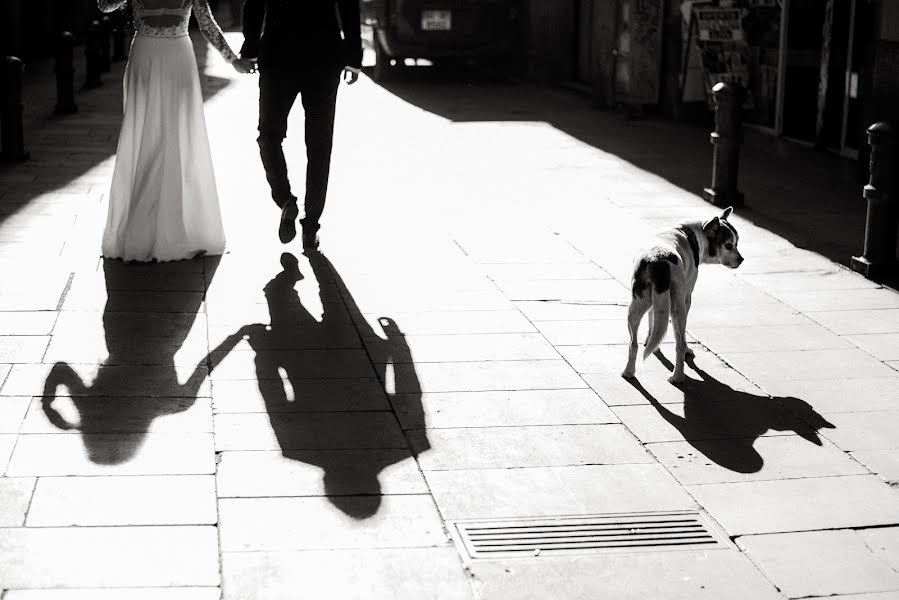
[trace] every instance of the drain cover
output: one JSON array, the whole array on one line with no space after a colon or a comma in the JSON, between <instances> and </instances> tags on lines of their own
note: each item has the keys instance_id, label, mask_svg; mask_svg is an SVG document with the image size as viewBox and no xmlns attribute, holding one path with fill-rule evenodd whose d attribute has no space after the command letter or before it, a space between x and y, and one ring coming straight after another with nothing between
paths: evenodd
<instances>
[{"instance_id":1,"label":"drain cover","mask_svg":"<svg viewBox=\"0 0 899 600\"><path fill-rule=\"evenodd\" d=\"M661 550L686 550L730 548L728 540L698 511L680 512L640 513L485 520L462 520L449 522L455 539L471 559L485 559Z\"/></svg>"}]
</instances>

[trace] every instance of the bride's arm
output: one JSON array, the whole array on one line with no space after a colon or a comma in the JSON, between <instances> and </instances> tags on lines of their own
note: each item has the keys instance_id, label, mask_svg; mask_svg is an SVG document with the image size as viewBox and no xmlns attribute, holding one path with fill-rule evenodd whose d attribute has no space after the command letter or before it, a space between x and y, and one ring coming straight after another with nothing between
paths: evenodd
<instances>
[{"instance_id":1,"label":"bride's arm","mask_svg":"<svg viewBox=\"0 0 899 600\"><path fill-rule=\"evenodd\" d=\"M195 16L201 31L206 39L224 57L227 62L231 63L239 58L230 47L224 37L221 29L214 18L208 4L208 0L192 0Z\"/></svg>"},{"instance_id":2,"label":"bride's arm","mask_svg":"<svg viewBox=\"0 0 899 600\"><path fill-rule=\"evenodd\" d=\"M102 12L107 13L123 8L127 4L128 0L97 0L98 4L98 7Z\"/></svg>"}]
</instances>

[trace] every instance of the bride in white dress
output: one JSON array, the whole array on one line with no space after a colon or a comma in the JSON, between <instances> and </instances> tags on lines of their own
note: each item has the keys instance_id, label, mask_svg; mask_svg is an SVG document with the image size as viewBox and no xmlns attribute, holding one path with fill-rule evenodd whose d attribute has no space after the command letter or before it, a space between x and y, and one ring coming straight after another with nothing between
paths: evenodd
<instances>
[{"instance_id":1,"label":"bride in white dress","mask_svg":"<svg viewBox=\"0 0 899 600\"><path fill-rule=\"evenodd\" d=\"M205 0L131 0L135 32L124 77L124 113L110 193L108 215L102 242L102 252L105 258L120 258L126 261L165 261L191 258L201 254L215 255L224 252L225 240L206 126L196 59L188 33L188 23L192 8L204 36L239 73L252 71L252 63L237 56L228 45ZM98 0L98 7L106 13L125 7L129 0Z\"/></svg>"}]
</instances>

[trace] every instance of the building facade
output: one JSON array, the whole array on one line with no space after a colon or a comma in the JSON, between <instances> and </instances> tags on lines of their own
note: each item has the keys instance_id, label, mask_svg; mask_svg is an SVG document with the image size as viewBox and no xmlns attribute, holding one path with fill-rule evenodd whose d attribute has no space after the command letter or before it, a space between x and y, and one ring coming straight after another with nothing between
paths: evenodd
<instances>
[{"instance_id":1,"label":"building facade","mask_svg":"<svg viewBox=\"0 0 899 600\"><path fill-rule=\"evenodd\" d=\"M837 152L848 157L865 156L865 127L878 120L899 120L899 0L528 0L528 73L532 78L552 82L572 82L589 90L600 108L637 105L677 118L709 109L709 88L721 79L739 82L748 91L744 114L746 123L770 133Z\"/></svg>"}]
</instances>

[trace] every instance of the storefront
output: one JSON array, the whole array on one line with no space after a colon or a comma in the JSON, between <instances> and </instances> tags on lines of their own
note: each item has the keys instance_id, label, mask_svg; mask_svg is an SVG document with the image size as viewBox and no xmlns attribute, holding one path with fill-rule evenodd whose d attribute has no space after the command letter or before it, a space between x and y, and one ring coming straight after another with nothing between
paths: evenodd
<instances>
[{"instance_id":1,"label":"storefront","mask_svg":"<svg viewBox=\"0 0 899 600\"><path fill-rule=\"evenodd\" d=\"M682 2L684 45L681 99L685 102L708 101L708 87L717 80L732 80L746 87L745 121L749 124L786 138L828 149L847 156L856 156L863 141L860 100L871 42L875 37L877 4L866 0L746 0L742 2Z\"/></svg>"}]
</instances>

